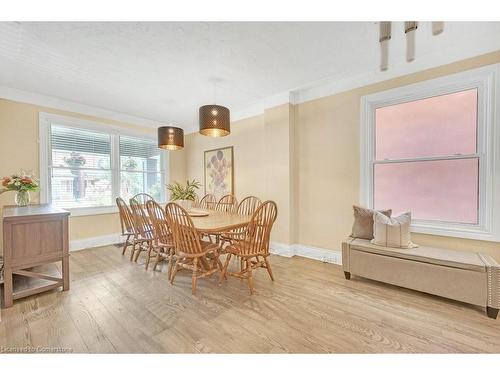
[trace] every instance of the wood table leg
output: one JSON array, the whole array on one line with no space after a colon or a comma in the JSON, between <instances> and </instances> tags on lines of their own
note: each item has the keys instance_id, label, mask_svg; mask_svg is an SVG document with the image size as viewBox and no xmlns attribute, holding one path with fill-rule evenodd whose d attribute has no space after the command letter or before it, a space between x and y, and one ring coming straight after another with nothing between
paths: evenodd
<instances>
[{"instance_id":1,"label":"wood table leg","mask_svg":"<svg viewBox=\"0 0 500 375\"><path fill-rule=\"evenodd\" d=\"M70 289L69 270L69 256L64 256L62 259L62 270L63 286L63 290L66 291Z\"/></svg>"},{"instance_id":2,"label":"wood table leg","mask_svg":"<svg viewBox=\"0 0 500 375\"><path fill-rule=\"evenodd\" d=\"M4 272L4 307L7 308L12 306L13 304L13 287L12 270L5 267Z\"/></svg>"}]
</instances>

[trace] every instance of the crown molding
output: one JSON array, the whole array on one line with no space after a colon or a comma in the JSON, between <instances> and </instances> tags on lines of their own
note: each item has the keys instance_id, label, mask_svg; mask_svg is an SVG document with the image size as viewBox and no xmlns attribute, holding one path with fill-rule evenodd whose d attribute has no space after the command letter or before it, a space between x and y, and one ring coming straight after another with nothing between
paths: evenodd
<instances>
[{"instance_id":1,"label":"crown molding","mask_svg":"<svg viewBox=\"0 0 500 375\"><path fill-rule=\"evenodd\" d=\"M139 126L152 127L157 127L161 125L161 122L153 120L126 114L109 110L103 108L95 107L59 98L41 94L12 88L4 86L0 86L0 98L49 108L91 116L98 118L117 121Z\"/></svg>"},{"instance_id":2,"label":"crown molding","mask_svg":"<svg viewBox=\"0 0 500 375\"><path fill-rule=\"evenodd\" d=\"M280 105L287 104L291 102L291 92L283 92L278 94L264 98L253 103L240 110L236 110L231 112L231 121L238 121L247 118L263 114L265 110L271 108L276 107Z\"/></svg>"},{"instance_id":3,"label":"crown molding","mask_svg":"<svg viewBox=\"0 0 500 375\"><path fill-rule=\"evenodd\" d=\"M345 77L332 77L291 90L295 102L291 104L299 104L351 90L426 70L480 56L489 53L500 51L500 38L496 35L478 40L473 47L464 50L462 45L457 45L428 55L417 57L413 62L409 63L404 62L397 65L389 65L389 69L383 72L379 71L376 67L368 73Z\"/></svg>"}]
</instances>

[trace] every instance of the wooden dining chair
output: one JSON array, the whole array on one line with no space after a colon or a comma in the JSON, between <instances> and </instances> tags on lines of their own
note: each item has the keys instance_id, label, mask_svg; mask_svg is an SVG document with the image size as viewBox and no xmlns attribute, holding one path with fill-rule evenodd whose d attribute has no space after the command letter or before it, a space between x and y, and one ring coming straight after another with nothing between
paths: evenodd
<instances>
[{"instance_id":1,"label":"wooden dining chair","mask_svg":"<svg viewBox=\"0 0 500 375\"><path fill-rule=\"evenodd\" d=\"M253 215L251 220L246 229L243 238L227 246L225 250L227 254L223 270L220 276L220 283L227 275L237 277L243 279L247 279L251 295L254 291L252 271L258 268L265 268L267 271L272 281L274 281L274 277L272 271L268 258L270 254L269 249L270 236L272 228L277 216L277 206L275 202L271 201L266 201L259 206ZM228 266L232 256L239 257L243 264L239 272L228 272Z\"/></svg>"},{"instance_id":2,"label":"wooden dining chair","mask_svg":"<svg viewBox=\"0 0 500 375\"><path fill-rule=\"evenodd\" d=\"M137 202L141 204L145 207L147 201L150 200L155 201L155 199L150 195L146 193L139 193L130 198L136 200Z\"/></svg>"},{"instance_id":3,"label":"wooden dining chair","mask_svg":"<svg viewBox=\"0 0 500 375\"><path fill-rule=\"evenodd\" d=\"M202 241L191 219L185 210L176 203L171 202L166 205L165 210L168 224L172 230L175 253L175 262L170 280L173 285L177 272L181 269L187 269L192 271L192 294L196 294L196 285L199 278L210 276L215 273L220 269L219 256L217 245L206 241Z\"/></svg>"},{"instance_id":4,"label":"wooden dining chair","mask_svg":"<svg viewBox=\"0 0 500 375\"><path fill-rule=\"evenodd\" d=\"M173 246L173 239L171 230L167 222L165 213L162 207L155 201L150 200L146 202L146 208L151 224L153 235L151 253L155 258L153 269L154 272L157 266L160 261L165 260L169 260L168 277L170 280L173 256L174 251ZM149 255L146 264L146 271L148 268L150 256Z\"/></svg>"},{"instance_id":5,"label":"wooden dining chair","mask_svg":"<svg viewBox=\"0 0 500 375\"><path fill-rule=\"evenodd\" d=\"M128 247L132 245L132 252L131 257L133 256L135 245L135 240L136 234L134 221L132 213L130 209L125 202L121 197L116 197L116 203L118 207L121 227L121 233L125 238L123 250L121 255L124 255Z\"/></svg>"},{"instance_id":6,"label":"wooden dining chair","mask_svg":"<svg viewBox=\"0 0 500 375\"><path fill-rule=\"evenodd\" d=\"M215 209L215 207L217 203L216 197L212 194L207 194L200 200L199 204L199 208L203 209L207 209L211 210Z\"/></svg>"},{"instance_id":7,"label":"wooden dining chair","mask_svg":"<svg viewBox=\"0 0 500 375\"><path fill-rule=\"evenodd\" d=\"M134 260L136 262L141 252L146 251L148 255L147 262L148 265L151 253L153 236L152 229L149 219L146 213L144 205L139 202L135 199L131 198L129 202L133 218L136 233L135 240L135 244L133 252L136 253L135 256L131 253L131 260Z\"/></svg>"},{"instance_id":8,"label":"wooden dining chair","mask_svg":"<svg viewBox=\"0 0 500 375\"><path fill-rule=\"evenodd\" d=\"M215 208L217 211L224 212L233 213L231 212L236 212L238 205L238 204L237 200L235 196L231 194L227 194L222 197L221 198L218 202Z\"/></svg>"},{"instance_id":9,"label":"wooden dining chair","mask_svg":"<svg viewBox=\"0 0 500 375\"><path fill-rule=\"evenodd\" d=\"M261 200L257 197L253 196L247 196L240 202L237 209L237 213L241 215L253 215L253 214L260 205L261 204Z\"/></svg>"},{"instance_id":10,"label":"wooden dining chair","mask_svg":"<svg viewBox=\"0 0 500 375\"><path fill-rule=\"evenodd\" d=\"M256 210L260 205L262 201L258 197L252 196L248 196L243 199L239 204L237 210L237 215L253 215ZM243 227L241 228L235 229L231 231L231 237L227 236L221 235L219 240L221 248L227 243L231 244L235 241L244 237L244 233L247 228Z\"/></svg>"}]
</instances>

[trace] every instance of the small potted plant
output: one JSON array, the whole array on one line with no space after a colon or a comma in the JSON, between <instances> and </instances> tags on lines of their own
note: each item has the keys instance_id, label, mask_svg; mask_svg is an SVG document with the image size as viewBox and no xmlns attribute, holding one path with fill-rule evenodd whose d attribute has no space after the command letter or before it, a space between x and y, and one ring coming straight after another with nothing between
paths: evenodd
<instances>
[{"instance_id":1,"label":"small potted plant","mask_svg":"<svg viewBox=\"0 0 500 375\"><path fill-rule=\"evenodd\" d=\"M172 183L167 185L167 188L170 192L170 200L175 201L185 209L189 211L192 207L193 200L194 202L197 197L196 190L200 188L201 184L197 181L193 179L192 181L187 181L185 186L177 182Z\"/></svg>"},{"instance_id":2,"label":"small potted plant","mask_svg":"<svg viewBox=\"0 0 500 375\"><path fill-rule=\"evenodd\" d=\"M15 199L15 203L19 206L27 206L30 202L30 191L37 191L39 187L38 179L22 171L20 173L5 177L2 178L0 194L9 191L16 191Z\"/></svg>"},{"instance_id":3,"label":"small potted plant","mask_svg":"<svg viewBox=\"0 0 500 375\"><path fill-rule=\"evenodd\" d=\"M138 165L136 161L134 159L130 158L123 163L123 167L128 171L132 171L136 169Z\"/></svg>"},{"instance_id":4,"label":"small potted plant","mask_svg":"<svg viewBox=\"0 0 500 375\"><path fill-rule=\"evenodd\" d=\"M63 159L66 164L70 167L77 168L83 167L86 163L86 160L84 156L77 152L71 152L70 157L64 157Z\"/></svg>"}]
</instances>

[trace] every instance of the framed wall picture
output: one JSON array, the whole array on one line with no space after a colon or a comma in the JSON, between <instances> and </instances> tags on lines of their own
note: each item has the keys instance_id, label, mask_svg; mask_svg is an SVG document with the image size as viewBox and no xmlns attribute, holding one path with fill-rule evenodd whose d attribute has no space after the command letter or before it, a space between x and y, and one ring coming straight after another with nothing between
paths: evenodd
<instances>
[{"instance_id":1,"label":"framed wall picture","mask_svg":"<svg viewBox=\"0 0 500 375\"><path fill-rule=\"evenodd\" d=\"M229 194L234 194L233 155L233 147L228 147L210 150L204 152L204 180L205 194L211 193L215 195L218 199L224 195Z\"/></svg>"}]
</instances>

